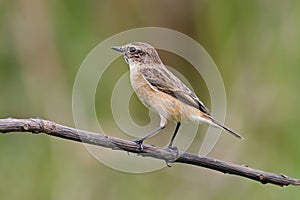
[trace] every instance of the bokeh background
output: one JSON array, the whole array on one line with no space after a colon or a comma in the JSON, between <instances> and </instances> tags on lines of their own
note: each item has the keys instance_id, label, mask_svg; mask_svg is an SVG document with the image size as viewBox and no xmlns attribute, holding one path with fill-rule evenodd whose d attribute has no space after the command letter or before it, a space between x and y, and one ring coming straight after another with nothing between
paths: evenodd
<instances>
[{"instance_id":1,"label":"bokeh background","mask_svg":"<svg viewBox=\"0 0 300 200\"><path fill-rule=\"evenodd\" d=\"M224 1L175 1L169 0L155 1L145 1L131 0L127 1L15 0L11 1L5 0L0 2L0 118L13 117L19 118L42 117L65 125L74 126L72 115L72 89L77 70L85 57L98 43L119 32L138 27L151 26L170 28L188 35L200 43L213 58L223 77L227 95L227 113L226 124L240 132L247 140L238 141L226 134L222 135L216 146L209 156L264 170L300 178L300 138L299 134L300 110L300 78L300 2L296 0L278 1L267 0L243 1L236 0ZM130 174L117 171L104 166L91 156L81 144L41 135L23 134L12 133L0 136L0 199L50 199L60 200L75 199L261 199L299 199L300 188L291 186L284 188L271 185L264 185L243 178L222 174L211 170L178 164L155 172L143 174ZM114 63L119 65L107 70L105 78L101 79L102 89L97 92L96 107L99 118L105 119L107 129L113 132L115 128L112 120L109 101L114 82L129 69L121 58ZM189 67L183 67L184 61L165 52L160 52L166 64L173 66L190 80L197 94L209 105L209 95L200 78L195 77ZM141 124L146 124L149 120L146 109L133 97L131 107L134 118ZM202 139L203 126L189 151L196 152Z\"/></svg>"}]
</instances>

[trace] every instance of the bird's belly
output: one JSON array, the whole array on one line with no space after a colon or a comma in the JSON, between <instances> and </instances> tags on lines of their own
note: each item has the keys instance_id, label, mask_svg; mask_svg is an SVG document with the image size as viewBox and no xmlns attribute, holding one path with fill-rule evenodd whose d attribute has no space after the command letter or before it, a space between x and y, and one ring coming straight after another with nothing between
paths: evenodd
<instances>
[{"instance_id":1,"label":"bird's belly","mask_svg":"<svg viewBox=\"0 0 300 200\"><path fill-rule=\"evenodd\" d=\"M144 79L143 77L131 77L131 80L132 86L136 94L143 104L150 109L156 112L160 115L168 119L170 119L178 122L183 120L190 119L190 117L192 113L190 112L197 112L198 114L198 110L190 106L183 103L177 99L172 96L161 91L156 88L154 88L147 83Z\"/></svg>"},{"instance_id":2,"label":"bird's belly","mask_svg":"<svg viewBox=\"0 0 300 200\"><path fill-rule=\"evenodd\" d=\"M154 91L144 90L144 88L139 88L135 91L138 97L145 106L161 115L166 118L171 119L177 121L181 121L182 119L182 113L180 109L180 104L172 97L170 98L158 91L159 92ZM170 99L173 98L174 100Z\"/></svg>"}]
</instances>

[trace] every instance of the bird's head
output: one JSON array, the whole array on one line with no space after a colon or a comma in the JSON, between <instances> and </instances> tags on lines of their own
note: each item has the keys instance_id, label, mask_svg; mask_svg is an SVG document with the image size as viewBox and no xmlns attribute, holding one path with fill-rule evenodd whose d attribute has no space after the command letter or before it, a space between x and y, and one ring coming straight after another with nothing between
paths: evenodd
<instances>
[{"instance_id":1,"label":"bird's head","mask_svg":"<svg viewBox=\"0 0 300 200\"><path fill-rule=\"evenodd\" d=\"M158 54L154 47L146 43L138 42L133 42L122 46L113 46L112 49L117 51L121 53L124 57L126 62L131 66L132 65L151 64L162 64L162 62L158 55Z\"/></svg>"}]
</instances>

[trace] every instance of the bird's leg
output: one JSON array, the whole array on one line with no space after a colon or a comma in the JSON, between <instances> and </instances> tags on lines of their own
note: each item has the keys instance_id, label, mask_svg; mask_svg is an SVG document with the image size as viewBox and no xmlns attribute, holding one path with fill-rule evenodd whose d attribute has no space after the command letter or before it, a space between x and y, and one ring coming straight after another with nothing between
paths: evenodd
<instances>
[{"instance_id":1,"label":"bird's leg","mask_svg":"<svg viewBox=\"0 0 300 200\"><path fill-rule=\"evenodd\" d=\"M146 135L144 137L135 139L134 142L135 142L139 145L139 149L142 150L143 150L143 141L152 136L156 134L163 129L164 129L167 123L167 119L161 115L160 114L160 119L161 119L160 123L160 127L157 128L152 131Z\"/></svg>"},{"instance_id":2,"label":"bird's leg","mask_svg":"<svg viewBox=\"0 0 300 200\"><path fill-rule=\"evenodd\" d=\"M139 149L142 150L143 150L143 141L150 137L154 135L164 128L165 128L165 126L161 126L157 128L152 131L143 137L135 139L134 142L135 142L139 145Z\"/></svg>"},{"instance_id":3,"label":"bird's leg","mask_svg":"<svg viewBox=\"0 0 300 200\"><path fill-rule=\"evenodd\" d=\"M178 132L179 128L181 124L182 123L178 122L177 123L175 130L168 146L168 148L173 150L178 151L177 147L173 146L175 147L171 146L173 145L173 142Z\"/></svg>"},{"instance_id":4,"label":"bird's leg","mask_svg":"<svg viewBox=\"0 0 300 200\"><path fill-rule=\"evenodd\" d=\"M174 140L181 124L182 123L178 122L177 123L175 130L171 139L168 145L168 150L172 151L170 152L174 154L174 157L170 160L166 160L166 163L168 167L171 167L169 163L173 163L174 161L178 159L179 155L179 151L177 147L176 146L172 146Z\"/></svg>"}]
</instances>

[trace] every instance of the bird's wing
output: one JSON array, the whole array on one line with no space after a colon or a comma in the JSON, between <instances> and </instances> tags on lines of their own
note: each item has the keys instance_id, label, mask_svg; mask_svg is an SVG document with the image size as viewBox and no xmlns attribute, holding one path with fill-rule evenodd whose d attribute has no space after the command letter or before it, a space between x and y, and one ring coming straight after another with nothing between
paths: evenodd
<instances>
[{"instance_id":1,"label":"bird's wing","mask_svg":"<svg viewBox=\"0 0 300 200\"><path fill-rule=\"evenodd\" d=\"M147 82L151 87L163 92L177 99L186 104L196 108L205 113L209 115L209 111L194 93L183 83L173 74L167 69L163 66L163 67L156 68L150 67L152 68L145 68L141 69L141 72L143 76Z\"/></svg>"}]
</instances>

